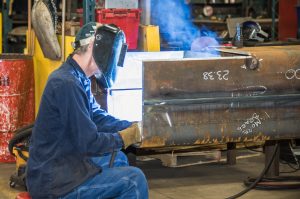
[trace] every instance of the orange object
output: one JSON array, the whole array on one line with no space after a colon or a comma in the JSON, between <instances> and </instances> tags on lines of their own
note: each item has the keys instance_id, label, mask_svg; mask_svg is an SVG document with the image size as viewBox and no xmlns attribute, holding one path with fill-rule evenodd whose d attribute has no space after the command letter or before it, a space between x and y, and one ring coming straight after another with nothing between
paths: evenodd
<instances>
[{"instance_id":1,"label":"orange object","mask_svg":"<svg viewBox=\"0 0 300 199\"><path fill-rule=\"evenodd\" d=\"M22 192L18 194L15 199L31 199L31 197L28 192Z\"/></svg>"}]
</instances>

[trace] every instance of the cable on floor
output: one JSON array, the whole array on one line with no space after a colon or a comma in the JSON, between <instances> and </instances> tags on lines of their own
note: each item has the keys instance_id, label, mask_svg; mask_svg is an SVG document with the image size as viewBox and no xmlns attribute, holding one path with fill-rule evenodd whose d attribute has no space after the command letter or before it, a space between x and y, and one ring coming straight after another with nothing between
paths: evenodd
<instances>
[{"instance_id":1,"label":"cable on floor","mask_svg":"<svg viewBox=\"0 0 300 199\"><path fill-rule=\"evenodd\" d=\"M263 153L263 151L259 150L253 149L253 147L250 147L246 145L246 142L243 142L245 148L249 150L254 152Z\"/></svg>"},{"instance_id":2,"label":"cable on floor","mask_svg":"<svg viewBox=\"0 0 300 199\"><path fill-rule=\"evenodd\" d=\"M292 176L277 176L279 177L266 178L266 177L264 178L256 184L255 188L257 189L272 190L294 189L299 189L300 187L300 177ZM246 186L250 186L255 180L255 178L249 178L245 180L244 183Z\"/></svg>"},{"instance_id":3,"label":"cable on floor","mask_svg":"<svg viewBox=\"0 0 300 199\"><path fill-rule=\"evenodd\" d=\"M295 189L300 189L300 177L294 176L282 176L274 177L270 178L264 177L268 171L275 157L279 147L279 143L276 143L274 152L270 160L264 169L261 173L258 178L249 178L244 181L244 184L248 187L239 193L227 198L228 199L234 199L239 197L243 195L249 191L254 188L258 189L271 190ZM290 143L281 143L280 147L282 147L281 154L280 154L282 159L281 159L280 163L288 165L293 170L288 172L279 172L282 173L291 173L299 171L300 169L299 161L292 151L292 147Z\"/></svg>"},{"instance_id":4,"label":"cable on floor","mask_svg":"<svg viewBox=\"0 0 300 199\"><path fill-rule=\"evenodd\" d=\"M270 160L259 176L259 177L254 180L247 188L240 192L234 195L227 198L225 199L235 199L243 195L248 192L252 189L256 187L256 186L263 178L265 174L266 174L275 158L277 152L279 147L278 148L278 144L276 141L275 149Z\"/></svg>"}]
</instances>

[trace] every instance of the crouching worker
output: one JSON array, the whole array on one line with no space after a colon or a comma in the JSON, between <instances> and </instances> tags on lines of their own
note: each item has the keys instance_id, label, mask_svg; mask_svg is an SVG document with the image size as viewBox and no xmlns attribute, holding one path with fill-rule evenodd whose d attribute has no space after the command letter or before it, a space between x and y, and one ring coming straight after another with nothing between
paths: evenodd
<instances>
[{"instance_id":1,"label":"crouching worker","mask_svg":"<svg viewBox=\"0 0 300 199\"><path fill-rule=\"evenodd\" d=\"M29 192L32 198L62 198L66 199L81 198L91 199L96 198L135 198L148 199L148 188L146 178L141 170L128 165L127 157L119 150L140 141L141 137L138 124L116 119L100 108L91 92L91 84L89 77L95 75L100 83L108 87L114 82L117 68L122 65L127 48L124 33L117 27L113 25L104 25L97 28L95 23L88 23L81 28L75 38L73 54L69 56L64 64L50 75L43 94L38 114L31 139L27 172L27 184ZM114 167L109 167L112 151L115 151Z\"/></svg>"}]
</instances>

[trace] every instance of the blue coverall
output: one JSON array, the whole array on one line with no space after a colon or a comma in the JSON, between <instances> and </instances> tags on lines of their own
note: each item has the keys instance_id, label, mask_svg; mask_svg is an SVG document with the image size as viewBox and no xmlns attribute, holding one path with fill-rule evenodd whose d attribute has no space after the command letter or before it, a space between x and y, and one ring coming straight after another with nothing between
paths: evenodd
<instances>
[{"instance_id":1,"label":"blue coverall","mask_svg":"<svg viewBox=\"0 0 300 199\"><path fill-rule=\"evenodd\" d=\"M66 62L58 69L50 75L42 97L37 118L34 127L31 139L29 152L30 156L27 165L27 183L28 189L32 198L143 198L148 198L148 191L146 179L142 171L137 168L128 166L127 157L119 150L123 147L123 142L120 136L117 132L130 126L131 122L117 119L109 115L100 108L91 92L91 82L80 67L70 55ZM115 162L115 167L108 169L108 164L111 151L118 151Z\"/></svg>"}]
</instances>

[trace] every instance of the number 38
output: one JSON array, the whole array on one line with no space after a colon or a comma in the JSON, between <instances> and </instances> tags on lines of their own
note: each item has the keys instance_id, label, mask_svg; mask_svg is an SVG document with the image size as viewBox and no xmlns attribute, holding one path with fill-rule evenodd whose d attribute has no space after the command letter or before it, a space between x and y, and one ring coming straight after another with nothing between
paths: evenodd
<instances>
[{"instance_id":1,"label":"number 38","mask_svg":"<svg viewBox=\"0 0 300 199\"><path fill-rule=\"evenodd\" d=\"M211 72L213 71L207 72L203 72L203 79L206 80L228 80L229 70L222 70L224 71Z\"/></svg>"}]
</instances>

